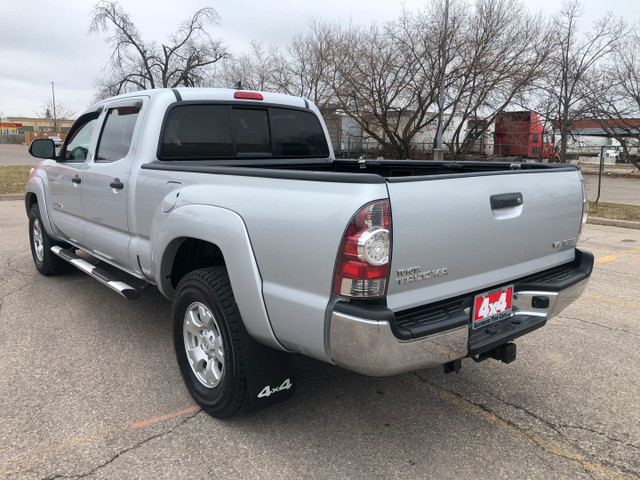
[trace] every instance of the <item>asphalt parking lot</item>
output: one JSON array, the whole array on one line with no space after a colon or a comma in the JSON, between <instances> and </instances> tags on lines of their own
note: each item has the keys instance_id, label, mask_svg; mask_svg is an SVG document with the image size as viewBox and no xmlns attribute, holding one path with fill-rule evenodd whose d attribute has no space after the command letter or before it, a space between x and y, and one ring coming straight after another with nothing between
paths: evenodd
<instances>
[{"instance_id":1,"label":"asphalt parking lot","mask_svg":"<svg viewBox=\"0 0 640 480\"><path fill-rule=\"evenodd\" d=\"M33 157L28 153L28 147L22 145L4 144L0 144L0 165L34 165L38 164L40 160Z\"/></svg>"},{"instance_id":2,"label":"asphalt parking lot","mask_svg":"<svg viewBox=\"0 0 640 480\"><path fill-rule=\"evenodd\" d=\"M603 175L599 201L604 202L630 204L640 205L640 178L636 177L620 178L611 177L607 175ZM585 174L584 177L588 200L595 201L598 197L598 174Z\"/></svg>"},{"instance_id":3,"label":"asphalt parking lot","mask_svg":"<svg viewBox=\"0 0 640 480\"><path fill-rule=\"evenodd\" d=\"M369 378L301 357L295 361L299 373L298 390L293 400L228 421L215 420L197 408L181 382L171 343L170 304L153 289L135 303L126 300L79 272L47 279L35 272L28 244L27 220L22 201L0 201L0 479L102 478L115 479L150 478L354 478L359 479L424 478L640 478L640 230L585 225L581 246L594 252L598 261L585 295L545 327L518 340L518 359L508 366L492 360L477 364L466 358L459 374L444 375L441 369L426 370L390 378Z\"/></svg>"}]
</instances>

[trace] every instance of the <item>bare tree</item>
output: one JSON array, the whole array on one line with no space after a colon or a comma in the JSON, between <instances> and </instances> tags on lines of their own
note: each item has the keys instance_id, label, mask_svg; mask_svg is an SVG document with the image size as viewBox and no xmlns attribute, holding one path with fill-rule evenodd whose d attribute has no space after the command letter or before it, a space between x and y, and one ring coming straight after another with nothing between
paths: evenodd
<instances>
[{"instance_id":1,"label":"bare tree","mask_svg":"<svg viewBox=\"0 0 640 480\"><path fill-rule=\"evenodd\" d=\"M243 88L254 90L267 90L276 91L280 89L278 80L284 59L282 54L276 46L266 46L256 41L252 41L249 50L236 57L229 57L220 62L218 71L215 78L215 83L220 86L230 87L240 81Z\"/></svg>"},{"instance_id":2,"label":"bare tree","mask_svg":"<svg viewBox=\"0 0 640 480\"><path fill-rule=\"evenodd\" d=\"M252 40L249 50L237 56L231 56L220 63L214 82L218 86L230 86L241 80L243 88L262 90L268 90L308 98L325 114L332 113L336 110L327 78L327 71L330 65L329 61L337 27L312 19L309 23L309 33L295 36L283 52L275 46L267 46Z\"/></svg>"},{"instance_id":3,"label":"bare tree","mask_svg":"<svg viewBox=\"0 0 640 480\"><path fill-rule=\"evenodd\" d=\"M77 112L70 107L65 104L56 102L55 107L56 119L60 121L69 120L75 118ZM43 103L41 107L41 112L37 114L41 118L53 119L54 117L53 113L54 109L53 102L51 98L46 98Z\"/></svg>"},{"instance_id":4,"label":"bare tree","mask_svg":"<svg viewBox=\"0 0 640 480\"><path fill-rule=\"evenodd\" d=\"M447 91L445 107L450 114L446 119L447 127L453 118L458 118L449 148L452 155L459 158L467 155L477 140L506 108L517 98L527 97L532 83L543 76L540 66L545 63L552 50L549 38L549 31L542 20L526 12L523 5L515 0L479 0L475 5L475 9L461 35L460 61L448 75L453 81ZM469 120L473 121L475 127L468 130Z\"/></svg>"},{"instance_id":5,"label":"bare tree","mask_svg":"<svg viewBox=\"0 0 640 480\"><path fill-rule=\"evenodd\" d=\"M603 130L611 137L616 139L622 147L624 155L636 168L640 168L639 156L640 136L640 25L636 25L635 29L629 33L624 42L620 42L616 48L612 57L598 72L597 81L591 83L591 114ZM635 152L632 154L632 144L635 144Z\"/></svg>"},{"instance_id":6,"label":"bare tree","mask_svg":"<svg viewBox=\"0 0 640 480\"><path fill-rule=\"evenodd\" d=\"M332 76L330 71L331 65L330 58L332 57L336 38L337 27L313 18L308 24L309 33L305 35L296 35L287 48L287 56L282 58L276 71L278 75L275 80L278 91L289 94L306 98L312 101L325 116L334 113L337 108L329 80Z\"/></svg>"},{"instance_id":7,"label":"bare tree","mask_svg":"<svg viewBox=\"0 0 640 480\"><path fill-rule=\"evenodd\" d=\"M517 96L524 96L531 83L541 75L539 65L549 56L551 49L543 23L523 11L524 7L515 0L480 0L472 7L460 0L435 0L419 13L404 12L396 21L367 28L351 27L337 31L328 59L327 78L339 108L356 121L367 135L381 144L392 155L407 158L412 155L416 139L423 138L427 126L435 125L442 130L453 130L448 146L452 157L464 157L497 116ZM470 132L469 119L474 125Z\"/></svg>"},{"instance_id":8,"label":"bare tree","mask_svg":"<svg viewBox=\"0 0 640 480\"><path fill-rule=\"evenodd\" d=\"M459 68L463 61L461 53L464 47L461 33L470 20L468 5L458 0L433 0L424 11L413 14L406 11L391 25L392 34L404 52L406 61L415 64L416 77L414 87L419 99L415 104L419 115L409 120L418 119L416 137L420 134L427 125L435 124L436 135L433 142L435 148L441 148L442 133L449 128L452 118L447 92L452 92L459 75Z\"/></svg>"},{"instance_id":9,"label":"bare tree","mask_svg":"<svg viewBox=\"0 0 640 480\"><path fill-rule=\"evenodd\" d=\"M559 132L560 160L565 163L567 156L567 145L571 132L571 126L576 122L589 116L589 100L594 95L599 95L589 86L594 84L594 75L599 63L603 61L616 47L619 41L625 34L625 24L610 13L594 23L592 31L580 35L579 20L582 15L582 7L578 0L567 0L563 5L561 12L553 21L555 47L547 68L548 75L542 85L542 94L552 98L554 107L553 118Z\"/></svg>"},{"instance_id":10,"label":"bare tree","mask_svg":"<svg viewBox=\"0 0 640 480\"><path fill-rule=\"evenodd\" d=\"M370 138L382 146L384 154L400 158L412 158L415 139L435 117L432 108L437 99L438 90L432 67L437 55L434 49L437 36L420 37L417 31L422 20L404 11L399 20L382 25L374 24L367 28L352 26L335 31L325 76L339 109L352 118Z\"/></svg>"},{"instance_id":11,"label":"bare tree","mask_svg":"<svg viewBox=\"0 0 640 480\"><path fill-rule=\"evenodd\" d=\"M106 68L106 78L99 82L99 90L97 96L101 98L125 92L151 88L186 86L198 86L206 81L213 65L228 55L221 41L212 39L206 27L218 23L218 15L213 8L202 8L181 24L175 32L168 37L166 43L148 42L143 39L129 16L116 1L104 0L95 5L89 31L95 33L108 33L107 40L113 52Z\"/></svg>"}]
</instances>

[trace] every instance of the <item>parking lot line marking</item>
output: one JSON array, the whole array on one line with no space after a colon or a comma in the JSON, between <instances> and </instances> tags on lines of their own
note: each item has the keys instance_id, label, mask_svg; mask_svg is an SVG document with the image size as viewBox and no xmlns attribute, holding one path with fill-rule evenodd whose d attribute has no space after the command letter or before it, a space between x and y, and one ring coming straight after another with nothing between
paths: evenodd
<instances>
[{"instance_id":1,"label":"parking lot line marking","mask_svg":"<svg viewBox=\"0 0 640 480\"><path fill-rule=\"evenodd\" d=\"M635 309L640 309L640 305L635 304L622 301L618 300L599 296L588 294L584 294L581 296L595 300L613 304L624 307Z\"/></svg>"},{"instance_id":2,"label":"parking lot line marking","mask_svg":"<svg viewBox=\"0 0 640 480\"><path fill-rule=\"evenodd\" d=\"M157 423L162 421L180 416L200 410L200 406L194 406L192 407L175 412L147 420L137 423L131 425L131 429L136 429L140 428Z\"/></svg>"},{"instance_id":3,"label":"parking lot line marking","mask_svg":"<svg viewBox=\"0 0 640 480\"><path fill-rule=\"evenodd\" d=\"M595 259L594 265L596 265L607 262L615 260L621 257L633 254L638 253L640 252L640 248L639 248L631 250L617 253L618 254L603 257L596 260Z\"/></svg>"}]
</instances>

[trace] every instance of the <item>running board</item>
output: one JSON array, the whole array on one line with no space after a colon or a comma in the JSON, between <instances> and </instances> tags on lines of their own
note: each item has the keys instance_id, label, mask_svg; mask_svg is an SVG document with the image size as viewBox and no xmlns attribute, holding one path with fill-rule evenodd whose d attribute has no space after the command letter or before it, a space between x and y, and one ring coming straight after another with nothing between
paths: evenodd
<instances>
[{"instance_id":1,"label":"running board","mask_svg":"<svg viewBox=\"0 0 640 480\"><path fill-rule=\"evenodd\" d=\"M52 246L51 251L58 256L106 286L130 300L135 300L139 298L141 291L123 282L108 272L88 262L77 255L73 251L65 249L59 246Z\"/></svg>"}]
</instances>

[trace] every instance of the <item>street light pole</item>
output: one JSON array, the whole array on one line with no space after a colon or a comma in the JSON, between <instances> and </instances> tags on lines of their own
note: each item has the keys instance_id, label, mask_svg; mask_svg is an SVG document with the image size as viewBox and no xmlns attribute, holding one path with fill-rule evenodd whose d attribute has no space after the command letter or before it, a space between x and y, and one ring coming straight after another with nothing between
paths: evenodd
<instances>
[{"instance_id":1,"label":"street light pole","mask_svg":"<svg viewBox=\"0 0 640 480\"><path fill-rule=\"evenodd\" d=\"M54 83L52 80L51 82L53 102L53 106L54 126L54 133L58 132L57 120L56 109L55 92Z\"/></svg>"},{"instance_id":2,"label":"street light pole","mask_svg":"<svg viewBox=\"0 0 640 480\"><path fill-rule=\"evenodd\" d=\"M445 80L446 64L444 58L448 33L449 11L449 0L445 0L445 11L444 28L442 34L443 37L440 46L441 50L440 54L441 68L440 74L441 76L439 88L438 105L438 126L436 136L436 145L433 156L434 160L444 160L443 139L443 117Z\"/></svg>"}]
</instances>

